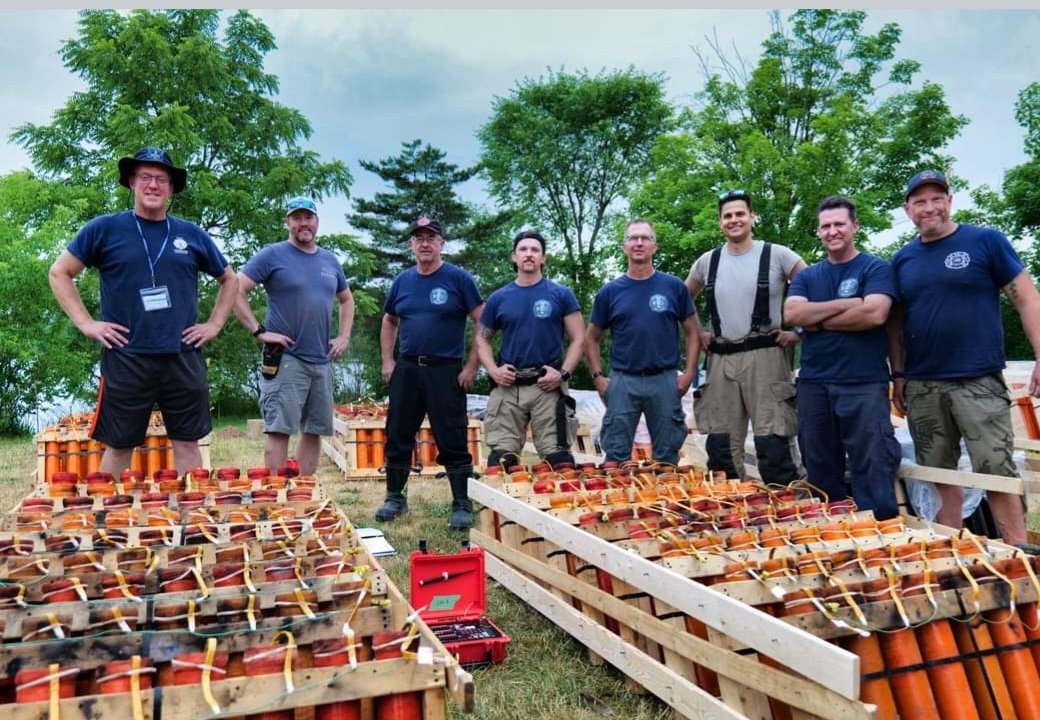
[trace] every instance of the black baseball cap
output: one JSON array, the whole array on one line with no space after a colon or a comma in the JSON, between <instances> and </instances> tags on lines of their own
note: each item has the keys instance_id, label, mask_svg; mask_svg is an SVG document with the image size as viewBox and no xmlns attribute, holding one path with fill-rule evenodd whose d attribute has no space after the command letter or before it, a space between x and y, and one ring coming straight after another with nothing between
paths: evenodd
<instances>
[{"instance_id":1,"label":"black baseball cap","mask_svg":"<svg viewBox=\"0 0 1040 720\"><path fill-rule=\"evenodd\" d=\"M410 238L420 230L428 230L441 237L444 238L444 234L441 226L438 221L427 216L421 216L410 225L407 231L406 235Z\"/></svg>"},{"instance_id":2,"label":"black baseball cap","mask_svg":"<svg viewBox=\"0 0 1040 720\"><path fill-rule=\"evenodd\" d=\"M133 156L122 157L118 162L120 178L118 182L125 187L130 188L129 178L135 171L138 165L144 163L164 166L171 173L173 193L176 194L182 192L186 185L187 173L185 169L176 167L167 152L159 148L153 147L144 147L136 152Z\"/></svg>"},{"instance_id":3,"label":"black baseball cap","mask_svg":"<svg viewBox=\"0 0 1040 720\"><path fill-rule=\"evenodd\" d=\"M927 184L934 184L939 186L949 194L949 185L946 177L943 173L930 169L921 172L912 177L906 186L905 199L907 199L921 186Z\"/></svg>"}]
</instances>

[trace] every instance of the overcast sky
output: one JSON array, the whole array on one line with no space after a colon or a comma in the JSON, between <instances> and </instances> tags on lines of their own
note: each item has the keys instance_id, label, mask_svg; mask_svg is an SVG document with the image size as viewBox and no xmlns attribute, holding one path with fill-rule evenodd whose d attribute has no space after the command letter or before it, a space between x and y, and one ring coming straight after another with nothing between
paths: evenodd
<instances>
[{"instance_id":1,"label":"overcast sky","mask_svg":"<svg viewBox=\"0 0 1040 720\"><path fill-rule=\"evenodd\" d=\"M447 152L447 161L463 166L473 162L480 151L474 133L487 120L494 97L507 95L519 79L544 75L547 68L596 71L629 67L666 74L669 99L678 104L689 104L704 82L693 47L707 48L706 37L715 33L725 46L756 60L770 27L766 10L454 10L396 10L256 10L276 38L278 48L267 56L265 69L281 79L280 102L300 110L311 122L314 134L304 144L324 157L345 160L355 177L352 196L368 197L382 188L374 176L358 167L358 158L374 160L398 154L402 142L418 138ZM971 183L999 186L1005 170L1023 161L1023 132L1012 117L1017 93L1040 77L1040 10L928 10L912 11L876 10L869 13L867 30L873 32L885 22L897 22L904 31L897 56L918 60L923 68L915 80L941 83L954 110L972 121L948 149L958 160L953 170ZM7 79L0 83L0 174L28 166L26 154L6 140L11 130L24 122L49 123L53 114L82 83L62 66L58 53L62 41L77 35L77 14L73 11L0 10L6 37L0 48L0 66ZM346 198L332 198L323 204L323 231L348 231L344 216L350 209ZM488 204L481 182L474 180L464 189L465 199Z\"/></svg>"}]
</instances>

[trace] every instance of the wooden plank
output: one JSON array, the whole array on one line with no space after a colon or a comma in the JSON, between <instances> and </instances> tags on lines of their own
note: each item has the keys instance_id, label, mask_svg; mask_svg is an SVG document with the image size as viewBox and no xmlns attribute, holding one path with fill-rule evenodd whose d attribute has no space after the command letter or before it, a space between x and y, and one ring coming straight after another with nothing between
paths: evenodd
<instances>
[{"instance_id":1,"label":"wooden plank","mask_svg":"<svg viewBox=\"0 0 1040 720\"><path fill-rule=\"evenodd\" d=\"M746 720L744 716L624 641L605 628L592 622L576 610L490 554L485 556L487 573L501 584L620 670L628 677L633 678L687 718L702 720Z\"/></svg>"},{"instance_id":2,"label":"wooden plank","mask_svg":"<svg viewBox=\"0 0 1040 720\"><path fill-rule=\"evenodd\" d=\"M360 663L356 670L349 667L310 668L293 672L294 690L287 694L281 674L214 680L211 684L213 695L220 707L222 716L248 715L400 693L436 691L443 686L443 667L402 660L383 660ZM161 703L157 703L154 690L141 691L142 717L146 720L156 720L155 706L161 707L161 720L196 720L214 715L203 696L200 684L161 687ZM58 701L61 720L90 720L131 716L130 694L76 697ZM11 704L4 707L7 720L35 720L50 717L47 701L36 703Z\"/></svg>"},{"instance_id":3,"label":"wooden plank","mask_svg":"<svg viewBox=\"0 0 1040 720\"><path fill-rule=\"evenodd\" d=\"M989 474L974 473L915 465L905 465L900 468L897 477L914 479L972 488L977 488L1021 495L1025 492L1023 479Z\"/></svg>"},{"instance_id":4,"label":"wooden plank","mask_svg":"<svg viewBox=\"0 0 1040 720\"><path fill-rule=\"evenodd\" d=\"M850 699L858 699L860 678L858 657L821 639L800 631L790 632L793 628L779 620L612 545L581 530L561 522L497 491L475 479L470 479L468 495L478 501L627 582L662 599L680 610L766 654L803 675L813 677L826 687Z\"/></svg>"},{"instance_id":5,"label":"wooden plank","mask_svg":"<svg viewBox=\"0 0 1040 720\"><path fill-rule=\"evenodd\" d=\"M710 669L734 678L792 705L798 706L830 720L864 720L875 717L870 706L841 696L805 679L765 665L739 654L715 647L710 643L687 633L677 633L675 626L628 606L623 601L592 588L585 587L573 577L547 568L488 537L474 534L473 541L490 552L486 557L488 574L581 642L587 644L624 672L631 664L640 672L635 676L655 695L689 718L718 717L702 714L719 711L719 700L694 685L691 680L669 669L666 675L672 685L663 689L652 681L661 675L646 676L642 671L658 663L636 649L625 645L620 638L587 618L530 580L527 575L545 574L551 584L598 606L604 611L621 617L658 643L697 661ZM674 702L676 698L697 703L696 708ZM745 717L726 707L724 717ZM711 704L701 704L706 697Z\"/></svg>"}]
</instances>

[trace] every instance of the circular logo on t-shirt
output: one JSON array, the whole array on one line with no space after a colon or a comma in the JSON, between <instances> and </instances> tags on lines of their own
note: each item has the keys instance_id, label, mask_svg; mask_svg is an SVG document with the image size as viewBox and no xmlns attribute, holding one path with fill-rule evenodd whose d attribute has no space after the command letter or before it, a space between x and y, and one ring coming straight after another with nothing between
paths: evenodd
<instances>
[{"instance_id":1,"label":"circular logo on t-shirt","mask_svg":"<svg viewBox=\"0 0 1040 720\"><path fill-rule=\"evenodd\" d=\"M173 240L173 245L176 250L183 250L187 248L187 242L183 237L178 237Z\"/></svg>"},{"instance_id":2,"label":"circular logo on t-shirt","mask_svg":"<svg viewBox=\"0 0 1040 720\"><path fill-rule=\"evenodd\" d=\"M546 299L540 299L533 304L532 309L533 314L536 318L543 319L549 317L551 313L551 304Z\"/></svg>"},{"instance_id":3,"label":"circular logo on t-shirt","mask_svg":"<svg viewBox=\"0 0 1040 720\"><path fill-rule=\"evenodd\" d=\"M947 269L956 270L967 268L970 263L970 256L967 252L961 251L957 251L949 254L945 259L944 263Z\"/></svg>"},{"instance_id":4,"label":"circular logo on t-shirt","mask_svg":"<svg viewBox=\"0 0 1040 720\"><path fill-rule=\"evenodd\" d=\"M850 278L842 281L839 285L837 295L840 298L846 298L855 296L858 290L858 278Z\"/></svg>"},{"instance_id":5,"label":"circular logo on t-shirt","mask_svg":"<svg viewBox=\"0 0 1040 720\"><path fill-rule=\"evenodd\" d=\"M436 288L432 289L429 295L430 302L435 305L442 305L446 303L448 299L448 294L446 290L437 286Z\"/></svg>"},{"instance_id":6,"label":"circular logo on t-shirt","mask_svg":"<svg viewBox=\"0 0 1040 720\"><path fill-rule=\"evenodd\" d=\"M653 294L649 300L649 306L652 311L659 313L665 311L668 306L667 299L662 294Z\"/></svg>"}]
</instances>

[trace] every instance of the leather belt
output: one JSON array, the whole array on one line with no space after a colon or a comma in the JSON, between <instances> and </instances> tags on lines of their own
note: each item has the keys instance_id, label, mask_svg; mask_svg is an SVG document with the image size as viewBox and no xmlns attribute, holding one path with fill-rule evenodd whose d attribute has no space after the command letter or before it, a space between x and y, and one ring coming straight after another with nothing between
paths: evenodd
<instances>
[{"instance_id":1,"label":"leather belt","mask_svg":"<svg viewBox=\"0 0 1040 720\"><path fill-rule=\"evenodd\" d=\"M399 359L413 363L419 366L438 366L454 364L461 364L461 358L451 358L427 355L401 355Z\"/></svg>"},{"instance_id":2,"label":"leather belt","mask_svg":"<svg viewBox=\"0 0 1040 720\"><path fill-rule=\"evenodd\" d=\"M710 343L708 348L709 352L721 355L735 354L749 351L777 346L777 335L769 334L771 335L759 335L750 337L740 342L733 343L714 340Z\"/></svg>"}]
</instances>

